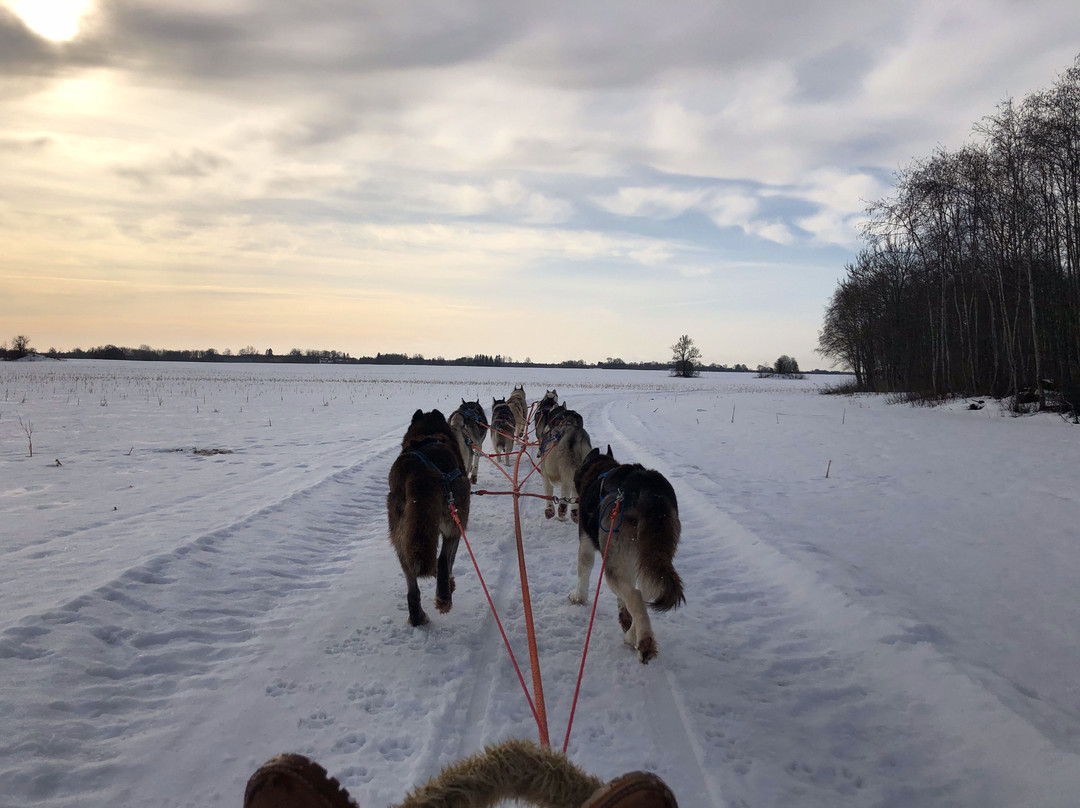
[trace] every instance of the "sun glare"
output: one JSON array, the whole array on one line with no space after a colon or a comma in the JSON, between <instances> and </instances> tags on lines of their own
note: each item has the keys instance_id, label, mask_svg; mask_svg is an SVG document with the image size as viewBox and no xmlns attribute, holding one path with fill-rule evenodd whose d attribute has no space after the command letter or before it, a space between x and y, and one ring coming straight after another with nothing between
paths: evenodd
<instances>
[{"instance_id":1,"label":"sun glare","mask_svg":"<svg viewBox=\"0 0 1080 808\"><path fill-rule=\"evenodd\" d=\"M82 17L94 0L6 0L5 2L23 21L29 28L41 36L54 41L68 41L77 35Z\"/></svg>"}]
</instances>

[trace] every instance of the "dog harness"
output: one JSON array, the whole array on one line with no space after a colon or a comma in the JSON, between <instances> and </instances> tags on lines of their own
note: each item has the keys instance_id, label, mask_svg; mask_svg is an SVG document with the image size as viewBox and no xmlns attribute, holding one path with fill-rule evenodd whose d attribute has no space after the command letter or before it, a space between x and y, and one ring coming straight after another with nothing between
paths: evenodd
<instances>
[{"instance_id":1,"label":"dog harness","mask_svg":"<svg viewBox=\"0 0 1080 808\"><path fill-rule=\"evenodd\" d=\"M617 488L605 495L603 491L606 478L612 469L598 476L601 498L598 516L598 524L600 532L618 533L624 516L620 507L615 524L611 524L611 516L617 503L621 503L623 499L623 492ZM605 527L605 517L608 521Z\"/></svg>"},{"instance_id":2,"label":"dog harness","mask_svg":"<svg viewBox=\"0 0 1080 808\"><path fill-rule=\"evenodd\" d=\"M561 438L561 433L557 433L552 436L545 437L540 443L539 450L540 457L543 458L558 443Z\"/></svg>"},{"instance_id":3,"label":"dog harness","mask_svg":"<svg viewBox=\"0 0 1080 808\"><path fill-rule=\"evenodd\" d=\"M451 483L462 475L461 470L456 468L449 472L444 472L429 458L421 451L425 447L438 443L438 441L432 440L426 440L419 445L416 449L409 453L417 457L429 468L435 471L440 475L445 494L447 499L450 504L454 504L454 499L451 487Z\"/></svg>"}]
</instances>

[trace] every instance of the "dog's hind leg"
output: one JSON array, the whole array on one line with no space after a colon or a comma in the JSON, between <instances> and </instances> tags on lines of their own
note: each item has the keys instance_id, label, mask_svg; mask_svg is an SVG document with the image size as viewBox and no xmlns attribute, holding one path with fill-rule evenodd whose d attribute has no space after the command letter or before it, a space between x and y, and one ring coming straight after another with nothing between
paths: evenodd
<instances>
[{"instance_id":1,"label":"dog's hind leg","mask_svg":"<svg viewBox=\"0 0 1080 808\"><path fill-rule=\"evenodd\" d=\"M624 634L629 631L633 623L633 619L628 611L622 598L617 596L618 616L619 622Z\"/></svg>"},{"instance_id":2,"label":"dog's hind leg","mask_svg":"<svg viewBox=\"0 0 1080 808\"><path fill-rule=\"evenodd\" d=\"M479 447L471 447L470 470L470 480L472 484L476 484L478 479L478 472L480 461L480 451Z\"/></svg>"},{"instance_id":3,"label":"dog's hind leg","mask_svg":"<svg viewBox=\"0 0 1080 808\"><path fill-rule=\"evenodd\" d=\"M576 604L584 604L588 602L588 593L589 581L594 564L596 551L591 539L582 529L579 533L579 545L577 563L578 582L576 587L569 597L570 602Z\"/></svg>"},{"instance_id":4,"label":"dog's hind leg","mask_svg":"<svg viewBox=\"0 0 1080 808\"><path fill-rule=\"evenodd\" d=\"M403 496L395 490L388 499L391 539L397 553L407 584L407 598L410 626L421 626L429 621L423 609L417 579L434 576L437 572L437 557L439 534L437 519L438 497L414 481L410 481L404 488Z\"/></svg>"},{"instance_id":5,"label":"dog's hind leg","mask_svg":"<svg viewBox=\"0 0 1080 808\"><path fill-rule=\"evenodd\" d=\"M410 626L421 626L428 623L429 619L421 605L421 596L418 581L418 575L425 575L423 567L424 562L406 553L404 556L399 555L407 586L407 601Z\"/></svg>"},{"instance_id":6,"label":"dog's hind leg","mask_svg":"<svg viewBox=\"0 0 1080 808\"><path fill-rule=\"evenodd\" d=\"M438 562L436 581L435 605L440 613L448 613L452 607L452 593L456 587L452 571L460 536L452 538L444 536Z\"/></svg>"},{"instance_id":7,"label":"dog's hind leg","mask_svg":"<svg viewBox=\"0 0 1080 808\"><path fill-rule=\"evenodd\" d=\"M417 545L410 540L415 530L412 513L407 511L405 496L400 488L390 490L387 501L391 543L394 548L405 577L407 586L407 601L410 626L421 626L429 621L421 605L420 591L417 581L417 573L423 571L423 552L417 553Z\"/></svg>"},{"instance_id":8,"label":"dog's hind leg","mask_svg":"<svg viewBox=\"0 0 1080 808\"><path fill-rule=\"evenodd\" d=\"M613 559L609 557L609 565L605 571L605 579L619 601L619 622L624 631L624 642L638 651L639 660L644 664L656 657L658 652L647 611L646 604L641 592L634 585L635 577L633 568L628 559L619 558ZM625 623L629 619L629 626Z\"/></svg>"},{"instance_id":9,"label":"dog's hind leg","mask_svg":"<svg viewBox=\"0 0 1080 808\"><path fill-rule=\"evenodd\" d=\"M415 576L406 571L405 575L407 584L407 600L409 615L409 624L415 627L424 625L428 623L429 619L422 607L420 590Z\"/></svg>"},{"instance_id":10,"label":"dog's hind leg","mask_svg":"<svg viewBox=\"0 0 1080 808\"><path fill-rule=\"evenodd\" d=\"M544 514L546 519L552 519L556 514L554 502L554 486L548 476L543 473L543 469L540 470L544 488L544 496L546 501Z\"/></svg>"}]
</instances>

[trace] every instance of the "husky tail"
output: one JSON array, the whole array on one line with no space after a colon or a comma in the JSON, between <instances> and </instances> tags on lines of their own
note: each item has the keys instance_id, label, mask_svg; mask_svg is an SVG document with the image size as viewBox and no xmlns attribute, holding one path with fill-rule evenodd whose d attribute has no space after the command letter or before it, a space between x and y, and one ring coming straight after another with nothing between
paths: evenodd
<instances>
[{"instance_id":1,"label":"husky tail","mask_svg":"<svg viewBox=\"0 0 1080 808\"><path fill-rule=\"evenodd\" d=\"M648 601L650 607L658 611L670 611L685 603L682 581L674 567L673 560L681 532L681 526L675 494L669 483L657 472L645 472L656 476L651 485L644 486L637 500L638 576L642 592Z\"/></svg>"}]
</instances>

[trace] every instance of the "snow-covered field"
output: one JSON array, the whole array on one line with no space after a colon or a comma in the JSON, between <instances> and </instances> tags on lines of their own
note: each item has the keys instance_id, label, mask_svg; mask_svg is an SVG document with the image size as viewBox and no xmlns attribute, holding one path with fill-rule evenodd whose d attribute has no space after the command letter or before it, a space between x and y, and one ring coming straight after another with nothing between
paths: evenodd
<instances>
[{"instance_id":1,"label":"snow-covered field","mask_svg":"<svg viewBox=\"0 0 1080 808\"><path fill-rule=\"evenodd\" d=\"M683 806L1072 806L1080 803L1080 496L1076 473L1080 430L1053 416L1010 419L996 409L890 407L880 398L817 395L835 376L788 381L720 373L684 381L649 372L350 366L182 365L73 361L0 364L0 806L239 806L249 773L277 751L300 751L325 764L366 807L389 805L444 766L508 736L535 739L538 732L464 546L458 554L454 611L442 616L432 608L433 581L422 583L429 626L407 626L403 578L386 536L386 475L415 408L453 410L463 397L489 404L521 382L532 402L552 386L582 416L595 444L664 472L678 492L684 532L676 564L686 584L687 605L654 620L661 656L646 667L621 643L613 595L604 587L569 747L570 759L605 780L632 769L654 769L672 785ZM577 528L543 518L541 500L522 499L526 555L552 739L562 746L589 610L572 604ZM474 496L468 536L529 682L510 500ZM502 473L485 461L478 488L506 488Z\"/></svg>"}]
</instances>

